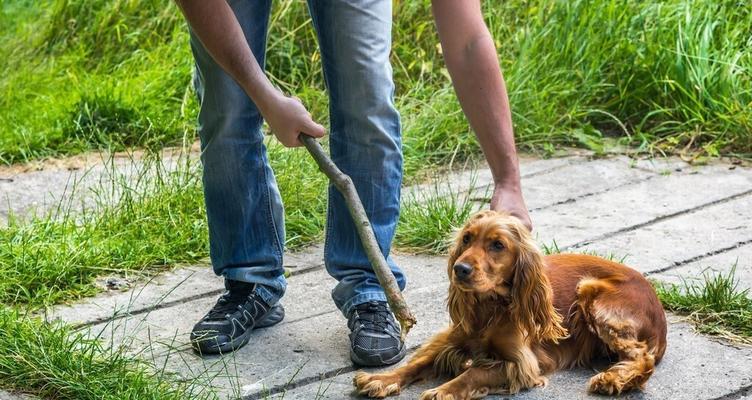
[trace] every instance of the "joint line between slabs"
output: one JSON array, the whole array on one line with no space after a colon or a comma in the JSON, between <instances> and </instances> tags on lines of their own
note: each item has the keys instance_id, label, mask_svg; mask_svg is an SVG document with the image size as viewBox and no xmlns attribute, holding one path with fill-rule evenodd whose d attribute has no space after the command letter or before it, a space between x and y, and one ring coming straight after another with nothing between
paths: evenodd
<instances>
[{"instance_id":1,"label":"joint line between slabs","mask_svg":"<svg viewBox=\"0 0 752 400\"><path fill-rule=\"evenodd\" d=\"M356 371L360 368L353 365L337 368L315 375L294 380L284 384L277 385L267 390L258 391L242 397L241 400L256 400L264 398L290 390L310 385L311 384L333 378L340 375ZM421 346L419 345L408 347L406 357L411 354Z\"/></svg>"},{"instance_id":2,"label":"joint line between slabs","mask_svg":"<svg viewBox=\"0 0 752 400\"><path fill-rule=\"evenodd\" d=\"M131 310L127 310L122 313L111 316L99 318L93 320L71 325L74 330L79 330L83 328L110 322L128 317L144 314L154 311L172 307L177 305L194 301L209 297L220 295L226 290L223 289L218 289L178 299L141 308ZM320 270L324 268L323 264L319 264L311 267L292 271L290 276L296 276Z\"/></svg>"},{"instance_id":3,"label":"joint line between slabs","mask_svg":"<svg viewBox=\"0 0 752 400\"><path fill-rule=\"evenodd\" d=\"M723 204L746 196L752 193L752 189L736 194L686 209L669 214L660 216L645 222L629 226L610 232L601 235L592 239L587 239L561 248L561 252L565 251L577 249L587 245L625 233L649 226L677 217L693 213L717 205Z\"/></svg>"},{"instance_id":4,"label":"joint line between slabs","mask_svg":"<svg viewBox=\"0 0 752 400\"><path fill-rule=\"evenodd\" d=\"M742 241L738 242L730 246L719 249L714 250L683 260L675 262L668 266L647 272L643 275L648 276L663 273L686 265L693 262L724 253L729 251L734 250L752 243L752 239Z\"/></svg>"},{"instance_id":5,"label":"joint line between slabs","mask_svg":"<svg viewBox=\"0 0 752 400\"><path fill-rule=\"evenodd\" d=\"M719 397L716 397L710 400L737 400L750 394L752 394L752 384L749 384L738 389L732 392L726 394Z\"/></svg>"}]
</instances>

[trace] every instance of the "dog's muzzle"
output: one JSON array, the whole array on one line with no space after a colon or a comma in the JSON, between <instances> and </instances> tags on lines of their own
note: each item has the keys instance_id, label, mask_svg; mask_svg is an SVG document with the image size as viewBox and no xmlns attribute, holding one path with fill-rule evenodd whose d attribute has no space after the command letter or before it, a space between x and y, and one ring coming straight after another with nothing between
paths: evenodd
<instances>
[{"instance_id":1,"label":"dog's muzzle","mask_svg":"<svg viewBox=\"0 0 752 400\"><path fill-rule=\"evenodd\" d=\"M473 268L469 265L465 263L460 262L453 266L453 270L456 278L462 281L466 281L470 276L472 274Z\"/></svg>"}]
</instances>

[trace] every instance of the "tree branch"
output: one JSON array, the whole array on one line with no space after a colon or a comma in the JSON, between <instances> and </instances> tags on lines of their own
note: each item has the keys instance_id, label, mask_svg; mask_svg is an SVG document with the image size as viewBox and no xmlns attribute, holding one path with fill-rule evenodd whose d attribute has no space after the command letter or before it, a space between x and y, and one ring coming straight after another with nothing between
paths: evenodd
<instances>
[{"instance_id":1,"label":"tree branch","mask_svg":"<svg viewBox=\"0 0 752 400\"><path fill-rule=\"evenodd\" d=\"M380 284L384 290L390 307L401 326L401 335L403 340L411 328L417 321L411 312L382 253L372 229L367 215L353 183L350 177L342 172L327 155L319 143L312 137L301 133L300 139L319 166L320 170L325 174L343 196L348 208L366 253Z\"/></svg>"}]
</instances>

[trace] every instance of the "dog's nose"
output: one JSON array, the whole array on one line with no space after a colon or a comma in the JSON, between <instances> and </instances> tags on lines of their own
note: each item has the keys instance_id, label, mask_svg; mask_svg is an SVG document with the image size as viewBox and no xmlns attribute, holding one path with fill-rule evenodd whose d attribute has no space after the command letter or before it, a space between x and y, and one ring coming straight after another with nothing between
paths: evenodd
<instances>
[{"instance_id":1,"label":"dog's nose","mask_svg":"<svg viewBox=\"0 0 752 400\"><path fill-rule=\"evenodd\" d=\"M465 279L471 275L472 271L472 267L469 265L465 263L458 263L453 266L453 269L457 278L461 279Z\"/></svg>"}]
</instances>

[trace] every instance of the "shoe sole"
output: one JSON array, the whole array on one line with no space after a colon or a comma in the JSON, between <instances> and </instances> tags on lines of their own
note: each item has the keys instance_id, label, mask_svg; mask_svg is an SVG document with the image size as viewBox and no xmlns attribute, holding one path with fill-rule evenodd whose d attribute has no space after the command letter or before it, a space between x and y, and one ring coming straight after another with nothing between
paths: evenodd
<instances>
[{"instance_id":1,"label":"shoe sole","mask_svg":"<svg viewBox=\"0 0 752 400\"><path fill-rule=\"evenodd\" d=\"M202 355L211 354L220 354L229 353L238 350L244 346L249 342L252 332L257 329L269 327L275 325L283 320L285 315L284 309L280 304L276 304L261 318L259 322L255 324L253 328L249 329L242 335L228 342L220 344L211 340L195 341L192 343L195 351Z\"/></svg>"},{"instance_id":2,"label":"shoe sole","mask_svg":"<svg viewBox=\"0 0 752 400\"><path fill-rule=\"evenodd\" d=\"M351 346L350 352L350 356L351 360L355 365L363 367L377 367L395 364L400 361L405 357L406 353L406 349L404 343L403 343L399 352L394 356L386 360L382 360L380 356L378 360L370 359L368 360L360 358L353 350Z\"/></svg>"}]
</instances>

